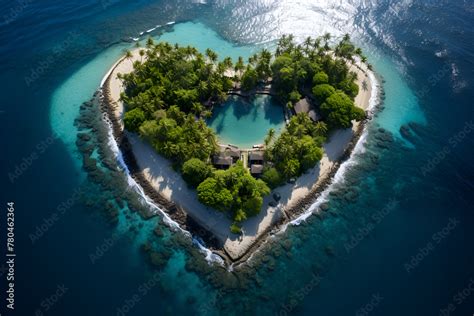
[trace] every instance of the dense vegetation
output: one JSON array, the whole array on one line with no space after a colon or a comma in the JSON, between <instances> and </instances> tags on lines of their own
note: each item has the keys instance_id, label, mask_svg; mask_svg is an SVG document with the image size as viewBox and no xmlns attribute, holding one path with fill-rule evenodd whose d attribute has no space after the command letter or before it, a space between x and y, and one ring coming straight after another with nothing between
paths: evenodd
<instances>
[{"instance_id":1,"label":"dense vegetation","mask_svg":"<svg viewBox=\"0 0 474 316\"><path fill-rule=\"evenodd\" d=\"M271 187L275 187L282 183L284 180L296 177L315 165L322 157L323 151L321 147L324 141L327 130L325 123L321 122L314 124L305 113L301 113L292 117L286 129L265 152L267 160L273 162L273 166L265 169L263 178Z\"/></svg>"},{"instance_id":2,"label":"dense vegetation","mask_svg":"<svg viewBox=\"0 0 474 316\"><path fill-rule=\"evenodd\" d=\"M314 104L319 107L332 95L337 94L331 101L326 103L325 110L321 111L330 128L350 127L347 122L363 119L364 115L362 111L356 107L353 102L359 91L359 87L355 82L357 78L355 72L350 72L347 64L354 61L354 56L358 56L364 61L366 60L361 51L352 44L348 35L344 36L336 46L331 48L329 44L330 33L321 37L314 39L309 37L301 44L295 44L292 35L282 37L279 41L272 62L272 55L265 49L251 57L242 78L242 88L248 90L255 89L259 82L266 82L271 77L274 90L283 103L291 106L305 96L313 100ZM330 116L331 112L337 113Z\"/></svg>"},{"instance_id":3,"label":"dense vegetation","mask_svg":"<svg viewBox=\"0 0 474 316\"><path fill-rule=\"evenodd\" d=\"M249 171L244 167L240 161L226 170L219 170L214 172L213 175L202 182L197 189L199 201L218 210L224 211L231 210L235 222L240 222L251 216L258 214L263 204L263 200L262 196L269 194L270 190L264 181L252 177Z\"/></svg>"},{"instance_id":4,"label":"dense vegetation","mask_svg":"<svg viewBox=\"0 0 474 316\"><path fill-rule=\"evenodd\" d=\"M273 188L300 175L318 162L323 154L321 147L330 129L351 127L351 120L362 120L366 114L354 105L354 99L358 92L355 73L350 72L347 65L357 55L366 60L346 36L333 48L329 47L330 34L316 39L309 38L301 44L296 44L291 35L280 38L274 55L265 49L249 58L247 64L240 56L234 65L228 56L220 61L216 53L208 48L204 55L192 47L173 46L165 42L155 44L150 38L146 48L139 51L140 60L133 63L134 71L121 76L125 85L125 92L121 97L126 105L124 124L126 129L137 133L146 140L160 153L171 160L189 186L196 188L199 200L204 204L220 211L227 211L233 219L232 231L239 231L238 223L259 212L263 202L263 196L269 193L268 185ZM306 113L301 113L292 117L285 131L275 140L275 130L270 130L265 142L267 149L265 153L266 162L261 180L254 179L240 161L227 170L215 170L211 163L211 158L218 150L216 134L206 125L204 119L212 115L212 105L226 100L228 91L239 84L242 90L251 92L271 80L273 89L282 103L290 108L303 97L307 97L323 117L323 121L313 122ZM129 51L125 57L131 60L133 56Z\"/></svg>"},{"instance_id":5,"label":"dense vegetation","mask_svg":"<svg viewBox=\"0 0 474 316\"><path fill-rule=\"evenodd\" d=\"M266 156L268 163L261 178L272 187L276 187L285 181L298 176L313 166L322 158L323 152L321 147L327 136L329 130L339 128L347 128L351 126L351 120L364 120L365 114L363 110L355 106L354 99L360 89L355 82L357 78L355 73L350 72L347 64L354 61L354 56L358 55L365 62L365 58L361 53L360 49L355 48L347 35L333 48L329 47L330 34L315 39L307 38L302 45L295 44L292 36L284 36L280 39L276 49L274 61L270 65L273 86L279 98L291 108L297 102L304 97L309 98L323 117L323 121L312 122L307 114L301 113L292 117L285 131L274 141L266 141L267 146ZM267 61L259 55L255 55L256 64L255 69L267 67ZM266 72L256 79L266 81ZM268 135L267 139L273 139L272 135Z\"/></svg>"}]
</instances>

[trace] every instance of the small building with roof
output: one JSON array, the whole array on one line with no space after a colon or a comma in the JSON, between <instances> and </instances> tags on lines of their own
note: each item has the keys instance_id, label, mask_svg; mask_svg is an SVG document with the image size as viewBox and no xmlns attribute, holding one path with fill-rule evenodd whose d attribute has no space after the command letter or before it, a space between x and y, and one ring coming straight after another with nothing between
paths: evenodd
<instances>
[{"instance_id":1,"label":"small building with roof","mask_svg":"<svg viewBox=\"0 0 474 316\"><path fill-rule=\"evenodd\" d=\"M252 164L250 170L252 176L256 177L260 177L262 175L263 171L263 165L259 164Z\"/></svg>"},{"instance_id":2,"label":"small building with roof","mask_svg":"<svg viewBox=\"0 0 474 316\"><path fill-rule=\"evenodd\" d=\"M213 165L218 169L227 169L238 161L241 157L241 152L237 147L231 146L221 146L220 149L219 153L213 156Z\"/></svg>"},{"instance_id":3,"label":"small building with roof","mask_svg":"<svg viewBox=\"0 0 474 316\"><path fill-rule=\"evenodd\" d=\"M264 159L264 151L258 150L256 151L250 151L249 154L249 165L257 164L262 165L263 165Z\"/></svg>"},{"instance_id":4,"label":"small building with roof","mask_svg":"<svg viewBox=\"0 0 474 316\"><path fill-rule=\"evenodd\" d=\"M320 120L321 118L316 111L313 105L312 105L307 97L305 97L297 102L294 106L294 110L295 114L304 113L305 113L309 116L312 121L316 122Z\"/></svg>"},{"instance_id":5,"label":"small building with roof","mask_svg":"<svg viewBox=\"0 0 474 316\"><path fill-rule=\"evenodd\" d=\"M241 152L238 148L232 147L228 147L224 149L223 153L227 156L231 157L233 161L233 163L235 163L239 160L241 156Z\"/></svg>"},{"instance_id":6,"label":"small building with roof","mask_svg":"<svg viewBox=\"0 0 474 316\"><path fill-rule=\"evenodd\" d=\"M213 165L218 169L227 169L231 167L233 163L233 161L232 157L219 154L218 154L213 157Z\"/></svg>"}]
</instances>

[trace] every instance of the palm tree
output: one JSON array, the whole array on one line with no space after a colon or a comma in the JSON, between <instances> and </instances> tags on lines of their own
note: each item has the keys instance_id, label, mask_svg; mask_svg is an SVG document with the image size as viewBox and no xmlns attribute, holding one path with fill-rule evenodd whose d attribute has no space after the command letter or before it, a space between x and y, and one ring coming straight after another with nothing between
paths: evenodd
<instances>
[{"instance_id":1,"label":"palm tree","mask_svg":"<svg viewBox=\"0 0 474 316\"><path fill-rule=\"evenodd\" d=\"M304 44L305 52L307 56L310 55L310 47L312 47L312 43L313 41L311 37L309 36L305 39Z\"/></svg>"},{"instance_id":2,"label":"palm tree","mask_svg":"<svg viewBox=\"0 0 474 316\"><path fill-rule=\"evenodd\" d=\"M212 63L215 63L217 61L218 57L217 53L216 53L212 50L209 48L207 48L205 52L206 55Z\"/></svg>"},{"instance_id":3,"label":"palm tree","mask_svg":"<svg viewBox=\"0 0 474 316\"><path fill-rule=\"evenodd\" d=\"M234 67L236 74L238 73L239 79L241 78L242 72L245 68L244 62L242 56L239 56L237 61Z\"/></svg>"},{"instance_id":4,"label":"palm tree","mask_svg":"<svg viewBox=\"0 0 474 316\"><path fill-rule=\"evenodd\" d=\"M233 67L233 63L231 58L230 57L226 57L223 61L223 65L226 67L226 71L228 69L231 69Z\"/></svg>"},{"instance_id":5,"label":"palm tree","mask_svg":"<svg viewBox=\"0 0 474 316\"><path fill-rule=\"evenodd\" d=\"M131 61L132 65L133 66L132 58L133 60L133 55L130 50L126 50L125 57L125 59L127 59Z\"/></svg>"},{"instance_id":6,"label":"palm tree","mask_svg":"<svg viewBox=\"0 0 474 316\"><path fill-rule=\"evenodd\" d=\"M321 37L319 37L315 39L313 43L313 47L316 51L317 50L320 48L321 42Z\"/></svg>"},{"instance_id":7,"label":"palm tree","mask_svg":"<svg viewBox=\"0 0 474 316\"><path fill-rule=\"evenodd\" d=\"M266 137L264 141L266 147L271 143L275 136L275 129L271 128L270 128Z\"/></svg>"},{"instance_id":8,"label":"palm tree","mask_svg":"<svg viewBox=\"0 0 474 316\"><path fill-rule=\"evenodd\" d=\"M150 37L147 39L146 46L148 48L149 48L153 47L154 43L154 41L152 37Z\"/></svg>"},{"instance_id":9,"label":"palm tree","mask_svg":"<svg viewBox=\"0 0 474 316\"><path fill-rule=\"evenodd\" d=\"M343 37L343 41L348 42L350 41L350 35L347 33L345 33Z\"/></svg>"},{"instance_id":10,"label":"palm tree","mask_svg":"<svg viewBox=\"0 0 474 316\"><path fill-rule=\"evenodd\" d=\"M331 34L328 32L327 32L323 35L323 39L327 42L331 39Z\"/></svg>"},{"instance_id":11,"label":"palm tree","mask_svg":"<svg viewBox=\"0 0 474 316\"><path fill-rule=\"evenodd\" d=\"M299 167L298 161L293 159L289 159L283 166L283 171L284 175L288 178L295 176L297 174Z\"/></svg>"},{"instance_id":12,"label":"palm tree","mask_svg":"<svg viewBox=\"0 0 474 316\"><path fill-rule=\"evenodd\" d=\"M323 39L325 42L324 49L327 51L331 50L330 49L329 45L329 41L331 38L331 34L328 32L323 35Z\"/></svg>"},{"instance_id":13,"label":"palm tree","mask_svg":"<svg viewBox=\"0 0 474 316\"><path fill-rule=\"evenodd\" d=\"M145 50L141 49L139 51L140 59L140 63L142 63L144 55L145 55Z\"/></svg>"},{"instance_id":14,"label":"palm tree","mask_svg":"<svg viewBox=\"0 0 474 316\"><path fill-rule=\"evenodd\" d=\"M328 130L326 123L320 121L316 123L315 128L316 134L319 136L325 136Z\"/></svg>"},{"instance_id":15,"label":"palm tree","mask_svg":"<svg viewBox=\"0 0 474 316\"><path fill-rule=\"evenodd\" d=\"M192 111L198 116L199 116L203 109L203 107L201 103L199 102L193 102L192 105Z\"/></svg>"}]
</instances>

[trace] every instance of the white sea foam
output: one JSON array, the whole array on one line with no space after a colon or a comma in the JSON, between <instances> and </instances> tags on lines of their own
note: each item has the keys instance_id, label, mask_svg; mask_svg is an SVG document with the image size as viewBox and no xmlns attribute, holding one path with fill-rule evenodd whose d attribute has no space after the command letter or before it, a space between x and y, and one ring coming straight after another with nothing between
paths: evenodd
<instances>
[{"instance_id":1,"label":"white sea foam","mask_svg":"<svg viewBox=\"0 0 474 316\"><path fill-rule=\"evenodd\" d=\"M181 228L179 224L171 219L166 212L152 201L146 194L141 186L131 177L130 172L123 158L123 156L113 135L112 125L109 120L107 114L104 113L104 120L108 127L108 145L115 156L117 163L123 170L127 178L128 185L138 194L154 213L159 214L162 218L164 223L172 229L178 231L191 238L194 244L197 245L201 253L205 254L205 259L209 264L216 263L223 266L224 265L224 261L219 255L215 254L210 250L204 246L204 242L192 236L190 232ZM111 69L102 80L100 87L102 87L104 83L114 68L113 66Z\"/></svg>"},{"instance_id":2,"label":"white sea foam","mask_svg":"<svg viewBox=\"0 0 474 316\"><path fill-rule=\"evenodd\" d=\"M367 126L364 130L355 146L348 160L342 163L333 178L330 184L321 194L316 200L305 212L295 219L288 223L291 225L297 226L306 221L321 204L328 201L329 193L333 190L336 185L344 182L346 173L349 168L357 163L356 156L366 151L365 150L365 145L367 137ZM379 84L375 76L372 71L368 71L372 92L371 96L369 100L369 105L367 110L369 114L369 119L372 115L375 107L379 101ZM287 223L282 227L281 232L285 231L288 225Z\"/></svg>"},{"instance_id":3,"label":"white sea foam","mask_svg":"<svg viewBox=\"0 0 474 316\"><path fill-rule=\"evenodd\" d=\"M221 257L205 247L202 241L192 236L190 232L181 228L178 223L174 221L158 206L146 195L142 187L130 176L130 172L123 159L123 157L113 136L111 123L108 123L109 128L108 133L110 147L114 153L119 164L124 169L129 186L137 192L142 197L144 202L155 212L161 215L165 224L172 228L179 230L187 236L191 237L193 242L205 256L205 260L209 263L216 263L224 266L224 261ZM349 167L357 163L355 159L355 155L362 153L366 150L364 146L367 136L367 132L365 129L352 152L350 158L342 164L336 173L330 185L326 188L312 205L302 214L297 218L286 224L274 234L277 235L285 232L288 225L292 225L297 226L310 217L317 208L328 199L329 194L337 183L343 182L345 173ZM373 72L368 71L369 78L371 83L372 93L367 111L371 117L373 110L378 102L378 94L379 84ZM100 87L102 87L114 67L112 67L110 71L105 75L101 82ZM167 25L173 24L176 22L168 22ZM228 271L232 271L232 266L230 266Z\"/></svg>"},{"instance_id":4,"label":"white sea foam","mask_svg":"<svg viewBox=\"0 0 474 316\"><path fill-rule=\"evenodd\" d=\"M214 253L210 250L204 246L204 242L199 238L197 238L193 237L193 242L200 250L205 256L206 262L207 260L210 264L212 262L217 263L223 266L224 266L224 260L218 255Z\"/></svg>"}]
</instances>

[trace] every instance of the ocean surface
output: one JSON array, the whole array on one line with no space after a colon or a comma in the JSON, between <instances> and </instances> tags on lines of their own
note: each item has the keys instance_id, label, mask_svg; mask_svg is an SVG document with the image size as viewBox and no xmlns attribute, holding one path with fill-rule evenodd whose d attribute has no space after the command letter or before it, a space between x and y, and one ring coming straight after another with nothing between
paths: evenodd
<instances>
[{"instance_id":1,"label":"ocean surface","mask_svg":"<svg viewBox=\"0 0 474 316\"><path fill-rule=\"evenodd\" d=\"M0 40L0 93L1 203L0 222L2 258L5 251L6 202L15 202L15 310L5 315L472 315L474 311L474 106L474 3L465 0L441 1L295 1L131 1L109 0L99 1L0 1ZM329 210L289 225L285 231L273 237L249 263L249 269L228 271L217 264L210 264L196 243L158 217L144 221L135 210L143 206L124 171L105 166L85 172L76 136L88 123L93 129L93 158L115 155L106 149L107 129L94 105L81 110L81 104L91 99L107 71L126 50L149 37L216 50L220 56L247 57L263 47L273 48L279 35L291 33L299 40L329 31L337 37L349 32L356 43L364 49L382 85L381 103L355 155L339 174L327 197ZM3 258L0 262L0 311L5 311L6 272Z\"/></svg>"}]
</instances>

